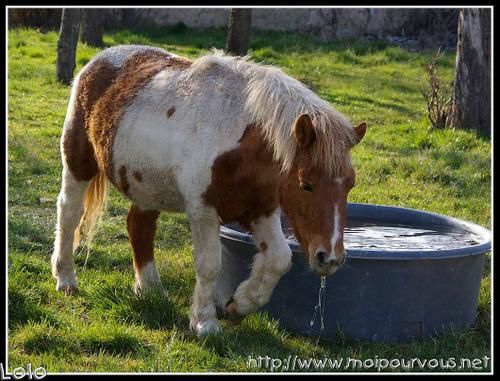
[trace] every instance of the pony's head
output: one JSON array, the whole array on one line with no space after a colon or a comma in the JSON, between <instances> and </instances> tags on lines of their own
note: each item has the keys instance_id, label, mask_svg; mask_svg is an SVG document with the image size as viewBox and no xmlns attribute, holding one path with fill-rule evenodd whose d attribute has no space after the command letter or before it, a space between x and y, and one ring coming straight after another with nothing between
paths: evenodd
<instances>
[{"instance_id":1,"label":"pony's head","mask_svg":"<svg viewBox=\"0 0 500 381\"><path fill-rule=\"evenodd\" d=\"M307 256L312 270L322 276L332 275L345 261L345 255L343 241L343 236L346 219L347 196L355 183L355 172L350 159L350 149L362 139L366 131L367 126L364 122L354 128L350 127L348 131L343 134L337 134L335 142L331 142L332 136L323 129L319 129L314 126L313 121L307 113L298 117L293 130L293 135L296 142L296 148L294 157L289 169L282 174L280 193L280 200L283 210L292 223L295 235Z\"/></svg>"}]
</instances>

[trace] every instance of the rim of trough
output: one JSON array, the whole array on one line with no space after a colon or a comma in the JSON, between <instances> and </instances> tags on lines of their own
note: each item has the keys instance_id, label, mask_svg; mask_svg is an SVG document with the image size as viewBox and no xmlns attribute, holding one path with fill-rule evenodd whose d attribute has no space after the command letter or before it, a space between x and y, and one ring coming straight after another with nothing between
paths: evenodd
<instances>
[{"instance_id":1,"label":"rim of trough","mask_svg":"<svg viewBox=\"0 0 500 381\"><path fill-rule=\"evenodd\" d=\"M348 212L351 217L359 217L363 216L371 218L375 217L383 221L391 218L396 219L403 217L411 217L410 224L428 224L462 228L477 235L483 240L475 245L466 246L459 248L434 250L430 249L408 250L403 250L387 249L383 250L366 248L367 249L350 249L346 248L346 258L351 259L388 260L415 260L446 259L478 255L491 251L492 246L491 231L477 224L444 215L411 208L385 205L358 203L348 203ZM252 235L235 230L225 225L221 225L220 236L226 239L254 244ZM287 239L287 242L294 254L303 252L302 248L297 242ZM366 214L367 210L371 213Z\"/></svg>"}]
</instances>

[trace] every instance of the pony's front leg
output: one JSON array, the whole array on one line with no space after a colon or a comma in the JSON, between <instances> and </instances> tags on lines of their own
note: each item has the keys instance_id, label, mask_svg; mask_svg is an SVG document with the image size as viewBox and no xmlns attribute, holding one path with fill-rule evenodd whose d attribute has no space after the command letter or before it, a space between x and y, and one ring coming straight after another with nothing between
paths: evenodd
<instances>
[{"instance_id":1,"label":"pony's front leg","mask_svg":"<svg viewBox=\"0 0 500 381\"><path fill-rule=\"evenodd\" d=\"M211 333L216 333L220 331L220 325L216 317L216 312L214 300L214 296L216 283L221 267L221 247L219 235L220 224L215 209L211 208L203 208L203 210L190 213L190 219L194 251L194 257L196 273L196 283L192 302L190 323L190 327L200 336Z\"/></svg>"},{"instance_id":2,"label":"pony's front leg","mask_svg":"<svg viewBox=\"0 0 500 381\"><path fill-rule=\"evenodd\" d=\"M276 285L281 277L290 269L291 265L292 252L285 239L282 232L279 208L267 217L264 216L257 219L251 226L255 243L260 251L255 255L251 273L249 279L240 284L225 309L226 317L230 323L236 324L240 322L245 315L255 311L268 302Z\"/></svg>"}]
</instances>

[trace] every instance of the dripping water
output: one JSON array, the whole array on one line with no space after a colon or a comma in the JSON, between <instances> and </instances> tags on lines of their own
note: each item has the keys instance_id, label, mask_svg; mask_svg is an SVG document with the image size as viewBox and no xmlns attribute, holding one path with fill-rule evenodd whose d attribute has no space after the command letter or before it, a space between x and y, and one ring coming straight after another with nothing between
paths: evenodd
<instances>
[{"instance_id":1,"label":"dripping water","mask_svg":"<svg viewBox=\"0 0 500 381\"><path fill-rule=\"evenodd\" d=\"M318 293L318 302L315 307L313 316L310 322L310 327L313 328L316 323L316 318L319 313L320 326L320 330L319 335L316 341L317 345L323 332L325 327L324 322L325 305L326 297L326 276L321 276L320 287Z\"/></svg>"}]
</instances>

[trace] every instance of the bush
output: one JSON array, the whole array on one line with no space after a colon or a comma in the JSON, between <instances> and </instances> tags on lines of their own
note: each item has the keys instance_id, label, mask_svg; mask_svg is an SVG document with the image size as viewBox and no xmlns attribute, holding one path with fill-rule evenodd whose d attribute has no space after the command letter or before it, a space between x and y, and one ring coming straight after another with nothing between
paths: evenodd
<instances>
[{"instance_id":1,"label":"bush","mask_svg":"<svg viewBox=\"0 0 500 381\"><path fill-rule=\"evenodd\" d=\"M432 59L431 63L425 66L428 76L428 87L420 87L420 91L426 103L428 116L431 123L431 128L437 129L446 127L447 116L448 116L451 106L452 96L452 84L448 85L442 85L442 80L440 79L437 67L437 62L443 53L439 50Z\"/></svg>"}]
</instances>

